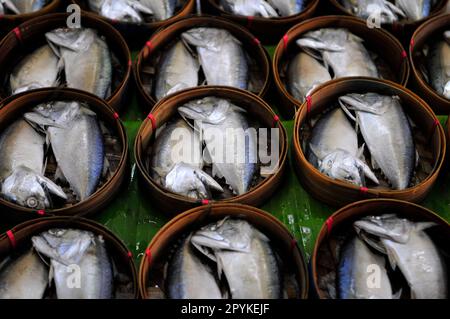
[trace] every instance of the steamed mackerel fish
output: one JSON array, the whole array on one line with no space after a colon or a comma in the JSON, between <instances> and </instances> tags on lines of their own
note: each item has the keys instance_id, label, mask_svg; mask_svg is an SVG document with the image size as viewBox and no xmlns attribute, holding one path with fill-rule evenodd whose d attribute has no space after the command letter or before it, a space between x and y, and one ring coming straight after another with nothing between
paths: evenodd
<instances>
[{"instance_id":1,"label":"steamed mackerel fish","mask_svg":"<svg viewBox=\"0 0 450 319\"><path fill-rule=\"evenodd\" d=\"M348 77L353 76L364 76L378 78L379 76L378 71L369 53L363 44L363 40L350 32L346 29L336 29L324 28L308 32L297 40L297 44L305 51L309 53L313 56L318 56L323 62L327 69L331 68L334 74L334 78Z\"/></svg>"},{"instance_id":2,"label":"steamed mackerel fish","mask_svg":"<svg viewBox=\"0 0 450 319\"><path fill-rule=\"evenodd\" d=\"M152 15L153 11L149 8L144 5L140 2L136 0L90 0L89 5L91 10L107 18L120 21L127 22L136 23L140 23L144 22L143 14Z\"/></svg>"},{"instance_id":3,"label":"steamed mackerel fish","mask_svg":"<svg viewBox=\"0 0 450 319\"><path fill-rule=\"evenodd\" d=\"M365 94L349 94L338 99L344 110L350 109L355 111L356 115L356 120L360 128L363 138L369 149L372 160L372 166L381 170L391 184L393 189L402 190L409 187L415 166L416 160L416 152L412 132L409 121L403 110L398 97L381 95L374 93L369 93Z\"/></svg>"},{"instance_id":4,"label":"steamed mackerel fish","mask_svg":"<svg viewBox=\"0 0 450 319\"><path fill-rule=\"evenodd\" d=\"M270 245L269 239L245 220L227 218L216 223L208 225L197 231L193 235L191 241L194 246L201 252L217 264L219 276L223 275L228 285L232 299L278 299L282 297L282 284L281 275L275 254Z\"/></svg>"},{"instance_id":5,"label":"steamed mackerel fish","mask_svg":"<svg viewBox=\"0 0 450 319\"><path fill-rule=\"evenodd\" d=\"M385 257L376 253L371 251L365 242L355 236L346 243L342 250L338 270L339 293L338 297L342 299L393 299L393 293L391 285L385 265ZM367 284L370 278L373 274L369 267L376 267L379 271L379 287L372 287Z\"/></svg>"},{"instance_id":6,"label":"steamed mackerel fish","mask_svg":"<svg viewBox=\"0 0 450 319\"><path fill-rule=\"evenodd\" d=\"M192 245L190 237L184 239L181 245L176 251L168 270L167 288L168 296L172 299L222 299L222 295L217 278L210 266L209 266L200 259L199 253Z\"/></svg>"},{"instance_id":7,"label":"steamed mackerel fish","mask_svg":"<svg viewBox=\"0 0 450 319\"><path fill-rule=\"evenodd\" d=\"M23 14L35 12L40 10L46 5L47 1L45 0L1 0L0 3L0 14L4 14L5 10L9 10L15 14Z\"/></svg>"},{"instance_id":8,"label":"steamed mackerel fish","mask_svg":"<svg viewBox=\"0 0 450 319\"><path fill-rule=\"evenodd\" d=\"M393 269L399 268L409 285L411 290L411 298L416 299L446 299L448 295L446 266L436 246L424 230L434 226L434 223L426 222L420 222L416 223L393 215L386 214L381 216L372 216L366 217L354 223L355 229L366 242L388 256L388 259Z\"/></svg>"},{"instance_id":9,"label":"steamed mackerel fish","mask_svg":"<svg viewBox=\"0 0 450 319\"><path fill-rule=\"evenodd\" d=\"M430 15L433 4L436 0L395 0L395 5L403 11L408 19L414 21L420 20Z\"/></svg>"},{"instance_id":10,"label":"steamed mackerel fish","mask_svg":"<svg viewBox=\"0 0 450 319\"><path fill-rule=\"evenodd\" d=\"M64 67L66 80L68 87L86 91L96 95L101 98L107 98L111 91L112 73L111 55L107 43L97 34L96 30L85 28L79 29L59 29L46 33L46 37L51 47L60 58L60 62Z\"/></svg>"},{"instance_id":11,"label":"steamed mackerel fish","mask_svg":"<svg viewBox=\"0 0 450 319\"><path fill-rule=\"evenodd\" d=\"M250 189L253 178L257 170L257 137L250 132L248 122L244 114L246 111L234 105L227 100L213 97L206 97L206 98L189 102L178 109L181 116L195 121L197 127L202 128L206 146L204 154L204 158L207 162L212 164L213 177L224 178L226 182L237 195L241 195L245 193Z\"/></svg>"},{"instance_id":12,"label":"steamed mackerel fish","mask_svg":"<svg viewBox=\"0 0 450 319\"><path fill-rule=\"evenodd\" d=\"M23 119L19 119L8 127L0 136L0 175L1 193L3 197L18 204L18 205L34 209L44 209L50 207L51 201L49 192L64 199L68 198L60 187L44 176L44 153L45 137L37 132Z\"/></svg>"},{"instance_id":13,"label":"steamed mackerel fish","mask_svg":"<svg viewBox=\"0 0 450 319\"><path fill-rule=\"evenodd\" d=\"M46 132L56 159L61 178L66 179L70 186L77 196L78 200L83 201L95 192L103 170L104 164L104 152L103 137L95 113L78 102L64 102L61 101L38 105L33 111L25 114L24 117L31 123L39 127Z\"/></svg>"},{"instance_id":14,"label":"steamed mackerel fish","mask_svg":"<svg viewBox=\"0 0 450 319\"><path fill-rule=\"evenodd\" d=\"M58 75L60 71L59 60L52 50L49 45L44 45L23 58L15 68L14 68L10 77L10 84L12 95L34 89L49 87L55 87L59 85Z\"/></svg>"},{"instance_id":15,"label":"steamed mackerel fish","mask_svg":"<svg viewBox=\"0 0 450 319\"><path fill-rule=\"evenodd\" d=\"M429 76L431 84L436 91L441 95L450 100L450 31L446 31L446 41L439 41L433 44L430 49L430 55L428 58L428 66Z\"/></svg>"},{"instance_id":16,"label":"steamed mackerel fish","mask_svg":"<svg viewBox=\"0 0 450 319\"><path fill-rule=\"evenodd\" d=\"M152 13L153 16L156 21L161 21L166 20L170 18L174 15L176 6L177 4L177 0L140 0L140 3L146 7L149 8Z\"/></svg>"},{"instance_id":17,"label":"steamed mackerel fish","mask_svg":"<svg viewBox=\"0 0 450 319\"><path fill-rule=\"evenodd\" d=\"M239 15L248 16L260 16L266 18L271 18L279 16L277 12L269 3L264 0L221 0L220 2L225 10L232 13Z\"/></svg>"},{"instance_id":18,"label":"steamed mackerel fish","mask_svg":"<svg viewBox=\"0 0 450 319\"><path fill-rule=\"evenodd\" d=\"M69 229L51 229L39 235L32 237L33 246L39 253L49 258L51 268L50 273L54 282L58 299L111 299L113 290L113 271L111 261L106 250L104 241L102 236L96 236L92 233L88 231ZM75 264L80 271L80 287L74 287L68 284L73 283L73 271Z\"/></svg>"},{"instance_id":19,"label":"steamed mackerel fish","mask_svg":"<svg viewBox=\"0 0 450 319\"><path fill-rule=\"evenodd\" d=\"M169 50L168 52L164 54L157 70L156 81L155 95L158 101L159 100L166 96L181 90L197 86L199 81L198 76L200 66L195 58L191 54L182 41L177 41Z\"/></svg>"},{"instance_id":20,"label":"steamed mackerel fish","mask_svg":"<svg viewBox=\"0 0 450 319\"><path fill-rule=\"evenodd\" d=\"M281 16L286 17L298 14L299 13L304 9L306 0L268 0L268 3L279 12Z\"/></svg>"},{"instance_id":21,"label":"steamed mackerel fish","mask_svg":"<svg viewBox=\"0 0 450 319\"><path fill-rule=\"evenodd\" d=\"M306 53L300 52L293 59L289 64L287 77L289 91L298 101L304 101L306 96L319 85L331 80L331 76L328 70L317 60Z\"/></svg>"},{"instance_id":22,"label":"steamed mackerel fish","mask_svg":"<svg viewBox=\"0 0 450 319\"><path fill-rule=\"evenodd\" d=\"M231 34L227 31L222 29L203 27L190 29L182 34L182 38L189 44L196 47L200 62L202 68L208 85L219 85L235 87L246 90L248 88L249 74L249 69L246 54L242 47L242 44Z\"/></svg>"},{"instance_id":23,"label":"steamed mackerel fish","mask_svg":"<svg viewBox=\"0 0 450 319\"><path fill-rule=\"evenodd\" d=\"M342 0L342 4L348 11L357 16L364 19L369 19L372 17L379 18L381 23L392 23L396 21L405 16L405 13L399 8L389 1L387 0ZM380 15L376 15L377 12Z\"/></svg>"},{"instance_id":24,"label":"steamed mackerel fish","mask_svg":"<svg viewBox=\"0 0 450 319\"><path fill-rule=\"evenodd\" d=\"M7 259L0 263L0 299L42 299L45 291L48 285L48 269L33 249L29 249L24 253L16 257Z\"/></svg>"},{"instance_id":25,"label":"steamed mackerel fish","mask_svg":"<svg viewBox=\"0 0 450 319\"><path fill-rule=\"evenodd\" d=\"M202 171L203 163L201 145L198 135L184 120L179 119L170 123L158 134L152 151L151 166L151 176L162 186L175 193L195 199L204 199L209 198L210 190L223 191L222 187L211 177L206 173Z\"/></svg>"},{"instance_id":26,"label":"steamed mackerel fish","mask_svg":"<svg viewBox=\"0 0 450 319\"><path fill-rule=\"evenodd\" d=\"M365 186L365 182L364 175L371 179L374 183L378 184L377 178L365 162L359 158L362 150L358 150L358 141L357 134L346 117L342 109L336 108L323 116L314 127L312 132L312 136L307 153L308 161L320 170L324 174L332 178L349 182L361 186Z\"/></svg>"}]
</instances>

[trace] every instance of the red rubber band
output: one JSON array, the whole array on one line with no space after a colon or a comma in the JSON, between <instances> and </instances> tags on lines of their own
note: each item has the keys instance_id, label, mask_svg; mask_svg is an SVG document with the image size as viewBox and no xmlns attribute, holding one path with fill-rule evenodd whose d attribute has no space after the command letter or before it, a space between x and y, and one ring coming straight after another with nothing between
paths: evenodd
<instances>
[{"instance_id":1,"label":"red rubber band","mask_svg":"<svg viewBox=\"0 0 450 319\"><path fill-rule=\"evenodd\" d=\"M412 51L415 44L414 38L412 38L410 42L410 50Z\"/></svg>"},{"instance_id":2,"label":"red rubber band","mask_svg":"<svg viewBox=\"0 0 450 319\"><path fill-rule=\"evenodd\" d=\"M407 58L407 54L405 50L403 50L402 53L402 57L403 59Z\"/></svg>"},{"instance_id":3,"label":"red rubber band","mask_svg":"<svg viewBox=\"0 0 450 319\"><path fill-rule=\"evenodd\" d=\"M439 126L440 123L438 119L435 119L433 124L435 127Z\"/></svg>"},{"instance_id":4,"label":"red rubber band","mask_svg":"<svg viewBox=\"0 0 450 319\"><path fill-rule=\"evenodd\" d=\"M307 111L308 117L311 111L312 105L312 98L311 96L307 96L306 98L307 104Z\"/></svg>"},{"instance_id":5,"label":"red rubber band","mask_svg":"<svg viewBox=\"0 0 450 319\"><path fill-rule=\"evenodd\" d=\"M153 49L153 45L151 41L147 41L145 46L149 49L149 52L150 54Z\"/></svg>"},{"instance_id":6,"label":"red rubber band","mask_svg":"<svg viewBox=\"0 0 450 319\"><path fill-rule=\"evenodd\" d=\"M276 127L278 124L280 120L279 116L277 115L275 115L274 118L274 122L273 127Z\"/></svg>"},{"instance_id":7,"label":"red rubber band","mask_svg":"<svg viewBox=\"0 0 450 319\"><path fill-rule=\"evenodd\" d=\"M21 44L22 42L22 35L21 31L19 27L17 27L13 29L13 31L16 36L16 37Z\"/></svg>"},{"instance_id":8,"label":"red rubber band","mask_svg":"<svg viewBox=\"0 0 450 319\"><path fill-rule=\"evenodd\" d=\"M45 211L43 210L38 210L37 213L38 215L43 216L45 215Z\"/></svg>"},{"instance_id":9,"label":"red rubber band","mask_svg":"<svg viewBox=\"0 0 450 319\"><path fill-rule=\"evenodd\" d=\"M288 40L289 38L287 34L286 33L283 37L284 50L285 49L286 51L288 44Z\"/></svg>"},{"instance_id":10,"label":"red rubber band","mask_svg":"<svg viewBox=\"0 0 450 319\"><path fill-rule=\"evenodd\" d=\"M261 43L259 39L255 37L253 40L255 44L259 46Z\"/></svg>"},{"instance_id":11,"label":"red rubber band","mask_svg":"<svg viewBox=\"0 0 450 319\"><path fill-rule=\"evenodd\" d=\"M150 264L152 260L152 255L150 249L147 248L145 252L146 257L147 255L148 261Z\"/></svg>"},{"instance_id":12,"label":"red rubber band","mask_svg":"<svg viewBox=\"0 0 450 319\"><path fill-rule=\"evenodd\" d=\"M254 16L247 16L247 28L250 28L252 25L254 20Z\"/></svg>"},{"instance_id":13,"label":"red rubber band","mask_svg":"<svg viewBox=\"0 0 450 319\"><path fill-rule=\"evenodd\" d=\"M201 202L202 205L209 205L210 201L206 199L203 199Z\"/></svg>"},{"instance_id":14,"label":"red rubber band","mask_svg":"<svg viewBox=\"0 0 450 319\"><path fill-rule=\"evenodd\" d=\"M367 187L362 187L361 186L360 191L362 194L367 194L369 190Z\"/></svg>"},{"instance_id":15,"label":"red rubber band","mask_svg":"<svg viewBox=\"0 0 450 319\"><path fill-rule=\"evenodd\" d=\"M146 117L151 120L152 128L153 131L156 130L156 120L152 113L151 113Z\"/></svg>"},{"instance_id":16,"label":"red rubber band","mask_svg":"<svg viewBox=\"0 0 450 319\"><path fill-rule=\"evenodd\" d=\"M334 221L332 216L328 218L325 223L326 223L327 230L328 234L330 234L333 226L333 223Z\"/></svg>"},{"instance_id":17,"label":"red rubber band","mask_svg":"<svg viewBox=\"0 0 450 319\"><path fill-rule=\"evenodd\" d=\"M128 63L128 67L131 67L132 65L132 60L129 60Z\"/></svg>"},{"instance_id":18,"label":"red rubber band","mask_svg":"<svg viewBox=\"0 0 450 319\"><path fill-rule=\"evenodd\" d=\"M7 235L10 242L12 248L15 249L17 247L17 243L14 235L12 231L10 230L6 232L6 236Z\"/></svg>"},{"instance_id":19,"label":"red rubber band","mask_svg":"<svg viewBox=\"0 0 450 319\"><path fill-rule=\"evenodd\" d=\"M133 257L133 255L131 251L128 251L127 255L131 260Z\"/></svg>"},{"instance_id":20,"label":"red rubber band","mask_svg":"<svg viewBox=\"0 0 450 319\"><path fill-rule=\"evenodd\" d=\"M119 118L119 115L116 111L114 114L115 115L113 115L116 120L120 119Z\"/></svg>"},{"instance_id":21,"label":"red rubber band","mask_svg":"<svg viewBox=\"0 0 450 319\"><path fill-rule=\"evenodd\" d=\"M297 244L297 241L294 237L291 241L291 251L294 250Z\"/></svg>"}]
</instances>

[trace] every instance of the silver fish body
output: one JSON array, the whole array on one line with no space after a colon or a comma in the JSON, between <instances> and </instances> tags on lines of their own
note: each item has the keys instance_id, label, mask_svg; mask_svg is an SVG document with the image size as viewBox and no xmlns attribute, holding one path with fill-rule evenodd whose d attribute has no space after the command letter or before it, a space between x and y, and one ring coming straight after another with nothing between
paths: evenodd
<instances>
[{"instance_id":1,"label":"silver fish body","mask_svg":"<svg viewBox=\"0 0 450 319\"><path fill-rule=\"evenodd\" d=\"M405 12L406 16L413 21L417 21L422 19L430 15L431 10L432 6L432 0L395 0L395 5Z\"/></svg>"},{"instance_id":2,"label":"silver fish body","mask_svg":"<svg viewBox=\"0 0 450 319\"><path fill-rule=\"evenodd\" d=\"M72 229L51 229L39 235L32 237L32 242L35 249L41 254L49 258L51 262L51 266L58 299L108 299L112 298L113 288L113 280L112 265L110 259L106 250L103 238L87 231ZM77 276L79 280L74 280L74 275Z\"/></svg>"},{"instance_id":3,"label":"silver fish body","mask_svg":"<svg viewBox=\"0 0 450 319\"><path fill-rule=\"evenodd\" d=\"M226 11L239 15L248 16L260 16L266 18L278 17L279 16L275 9L268 3L264 0L221 0L221 4Z\"/></svg>"},{"instance_id":4,"label":"silver fish body","mask_svg":"<svg viewBox=\"0 0 450 319\"><path fill-rule=\"evenodd\" d=\"M450 44L445 41L439 41L431 46L430 51L430 55L428 58L428 68L430 76L431 84L436 91L441 95L450 100Z\"/></svg>"},{"instance_id":5,"label":"silver fish body","mask_svg":"<svg viewBox=\"0 0 450 319\"><path fill-rule=\"evenodd\" d=\"M45 6L47 1L45 0L5 0L7 1L2 1L6 7L12 11L17 14L23 14L32 13L41 10Z\"/></svg>"},{"instance_id":6,"label":"silver fish body","mask_svg":"<svg viewBox=\"0 0 450 319\"><path fill-rule=\"evenodd\" d=\"M346 243L342 250L338 269L339 293L339 298L344 299L393 299L393 294L391 284L385 266L385 260L383 256L371 251L367 245L358 237L354 237ZM379 275L378 280L379 286L374 286L369 285L371 276L373 276L375 271Z\"/></svg>"},{"instance_id":7,"label":"silver fish body","mask_svg":"<svg viewBox=\"0 0 450 319\"><path fill-rule=\"evenodd\" d=\"M363 44L363 40L345 29L336 29L324 28L308 32L297 40L297 44L307 52L318 52L326 67L332 69L334 74L334 78L357 76L362 76L378 78L379 76L377 68L369 53Z\"/></svg>"},{"instance_id":8,"label":"silver fish body","mask_svg":"<svg viewBox=\"0 0 450 319\"><path fill-rule=\"evenodd\" d=\"M409 187L415 166L416 160L416 151L412 132L409 121L403 110L398 97L387 96L374 93L369 93L365 94L349 94L338 99L344 108L348 106L355 110L357 121L361 130L362 135L369 149L374 165L380 168L394 189L399 190L405 189Z\"/></svg>"},{"instance_id":9,"label":"silver fish body","mask_svg":"<svg viewBox=\"0 0 450 319\"><path fill-rule=\"evenodd\" d=\"M89 5L91 10L107 18L124 22L136 23L140 23L144 22L142 15L143 14L151 15L153 12L148 8L142 4L138 1L134 0L100 0L102 1L94 0L90 0Z\"/></svg>"},{"instance_id":10,"label":"silver fish body","mask_svg":"<svg viewBox=\"0 0 450 319\"><path fill-rule=\"evenodd\" d=\"M204 199L209 198L209 188L219 191L223 191L220 185L209 175L202 171L203 163L201 148L201 143L197 133L183 120L180 119L168 124L158 135L152 150L151 169L152 178L156 180L159 184L171 191L195 199Z\"/></svg>"},{"instance_id":11,"label":"silver fish body","mask_svg":"<svg viewBox=\"0 0 450 319\"><path fill-rule=\"evenodd\" d=\"M226 100L213 97L207 97L203 99L192 101L177 109L183 117L196 121L197 127L202 127L206 145L205 160L213 165L213 175L225 179L227 184L231 187L236 194L241 195L245 193L250 189L252 181L257 169L257 139L256 134L252 134L252 131L245 116L243 110Z\"/></svg>"},{"instance_id":12,"label":"silver fish body","mask_svg":"<svg viewBox=\"0 0 450 319\"><path fill-rule=\"evenodd\" d=\"M181 90L197 86L199 81L198 77L199 65L197 61L186 48L182 41L177 41L162 58L156 77L155 97L159 100L166 96Z\"/></svg>"},{"instance_id":13,"label":"silver fish body","mask_svg":"<svg viewBox=\"0 0 450 319\"><path fill-rule=\"evenodd\" d=\"M189 237L183 241L182 245L178 248L168 269L168 273L167 284L169 297L172 299L222 299L222 295L217 280L209 266L202 262L198 256L197 257L198 252L194 250Z\"/></svg>"},{"instance_id":14,"label":"silver fish body","mask_svg":"<svg viewBox=\"0 0 450 319\"><path fill-rule=\"evenodd\" d=\"M182 38L190 45L195 46L200 59L200 63L205 74L207 85L219 85L235 87L246 90L248 88L249 74L249 68L246 56L241 43L231 34L227 30L205 27L190 29L182 34Z\"/></svg>"},{"instance_id":15,"label":"silver fish body","mask_svg":"<svg viewBox=\"0 0 450 319\"><path fill-rule=\"evenodd\" d=\"M268 3L279 12L281 16L286 17L298 14L299 13L304 9L305 5L305 1L303 0L268 0Z\"/></svg>"},{"instance_id":16,"label":"silver fish body","mask_svg":"<svg viewBox=\"0 0 450 319\"><path fill-rule=\"evenodd\" d=\"M46 33L46 38L56 53L60 58L65 70L65 76L68 87L83 90L94 94L103 99L107 98L111 91L112 73L111 55L107 43L99 36L95 30L86 28L80 29L59 29Z\"/></svg>"},{"instance_id":17,"label":"silver fish body","mask_svg":"<svg viewBox=\"0 0 450 319\"><path fill-rule=\"evenodd\" d=\"M318 86L326 82L332 80L328 70L318 61L306 53L300 52L293 58L288 67L288 87L291 94L299 101L304 101L306 96L314 89Z\"/></svg>"},{"instance_id":18,"label":"silver fish body","mask_svg":"<svg viewBox=\"0 0 450 319\"><path fill-rule=\"evenodd\" d=\"M7 260L4 265L0 269L0 299L42 299L45 291L48 285L48 269L33 249L29 249L24 253L16 258Z\"/></svg>"},{"instance_id":19,"label":"silver fish body","mask_svg":"<svg viewBox=\"0 0 450 319\"><path fill-rule=\"evenodd\" d=\"M235 219L225 219L215 223L204 227L193 234L191 241L196 248L217 263L219 275L223 272L229 286L232 299L277 299L281 298L282 286L280 272L275 254L270 245L269 239L246 221Z\"/></svg>"},{"instance_id":20,"label":"silver fish body","mask_svg":"<svg viewBox=\"0 0 450 319\"><path fill-rule=\"evenodd\" d=\"M30 122L42 127L47 131L51 146L59 168L80 201L84 200L94 193L98 184L103 170L104 158L104 150L103 137L95 113L91 111L77 102L56 102L48 104L43 104L38 106L31 112L25 114L25 118Z\"/></svg>"},{"instance_id":21,"label":"silver fish body","mask_svg":"<svg viewBox=\"0 0 450 319\"><path fill-rule=\"evenodd\" d=\"M166 20L174 16L177 2L177 0L140 0L140 3L148 8L153 12L153 16L156 21L161 21Z\"/></svg>"},{"instance_id":22,"label":"silver fish body","mask_svg":"<svg viewBox=\"0 0 450 319\"><path fill-rule=\"evenodd\" d=\"M342 3L345 8L350 12L355 15L363 19L368 19L378 13L377 18L379 17L381 23L392 23L399 20L399 18L406 16L403 11L392 3L386 0L343 0Z\"/></svg>"},{"instance_id":23,"label":"silver fish body","mask_svg":"<svg viewBox=\"0 0 450 319\"><path fill-rule=\"evenodd\" d=\"M362 219L354 223L354 227L367 242L387 255L392 267L394 268L398 267L409 284L411 291L411 297L414 299L446 299L448 295L446 265L434 243L424 230L435 225L434 223L415 223L409 220L399 218L394 215L383 215L381 216L370 216ZM363 236L370 233L371 237Z\"/></svg>"},{"instance_id":24,"label":"silver fish body","mask_svg":"<svg viewBox=\"0 0 450 319\"><path fill-rule=\"evenodd\" d=\"M30 90L47 87L54 87L59 85L58 76L60 70L58 65L59 59L48 45L43 45L32 53L24 57L14 69L11 74L10 79L10 86L13 94L19 93Z\"/></svg>"},{"instance_id":25,"label":"silver fish body","mask_svg":"<svg viewBox=\"0 0 450 319\"><path fill-rule=\"evenodd\" d=\"M0 138L0 173L1 193L5 198L22 206L37 209L42 209L50 207L50 198L48 192L56 195L64 199L67 198L63 190L49 179L44 176L44 150L45 138L34 130L26 121L20 119L9 126L2 134Z\"/></svg>"},{"instance_id":26,"label":"silver fish body","mask_svg":"<svg viewBox=\"0 0 450 319\"><path fill-rule=\"evenodd\" d=\"M313 128L312 135L307 154L308 161L317 168L324 174L338 180L344 180L360 186L364 186L364 174L376 183L379 183L376 177L364 161L359 158L358 140L356 132L341 109L336 108L323 116Z\"/></svg>"}]
</instances>

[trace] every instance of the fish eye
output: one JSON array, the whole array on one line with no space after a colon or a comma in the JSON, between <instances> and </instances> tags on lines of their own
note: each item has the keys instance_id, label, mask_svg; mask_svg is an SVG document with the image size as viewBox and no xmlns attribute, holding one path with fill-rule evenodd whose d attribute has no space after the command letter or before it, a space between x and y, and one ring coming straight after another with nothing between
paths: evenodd
<instances>
[{"instance_id":1,"label":"fish eye","mask_svg":"<svg viewBox=\"0 0 450 319\"><path fill-rule=\"evenodd\" d=\"M29 197L26 201L26 205L30 208L35 208L37 207L39 203L37 199L34 197Z\"/></svg>"}]
</instances>

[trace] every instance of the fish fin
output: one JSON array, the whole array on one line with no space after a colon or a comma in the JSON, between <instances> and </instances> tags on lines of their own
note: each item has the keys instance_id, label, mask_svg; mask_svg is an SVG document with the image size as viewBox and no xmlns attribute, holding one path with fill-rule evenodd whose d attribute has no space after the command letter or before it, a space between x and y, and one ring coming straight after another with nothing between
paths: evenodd
<instances>
[{"instance_id":1,"label":"fish fin","mask_svg":"<svg viewBox=\"0 0 450 319\"><path fill-rule=\"evenodd\" d=\"M384 4L392 11L398 15L399 15L404 18L406 15L401 8L398 7L392 3L388 1L383 1Z\"/></svg>"},{"instance_id":2,"label":"fish fin","mask_svg":"<svg viewBox=\"0 0 450 319\"><path fill-rule=\"evenodd\" d=\"M264 1L263 0L260 4L260 9L262 10L259 10L260 14L265 18L279 17L279 15L275 9L268 3Z\"/></svg>"},{"instance_id":3,"label":"fish fin","mask_svg":"<svg viewBox=\"0 0 450 319\"><path fill-rule=\"evenodd\" d=\"M418 231L422 231L432 227L437 226L438 225L434 222L420 222L415 224L415 230Z\"/></svg>"},{"instance_id":4,"label":"fish fin","mask_svg":"<svg viewBox=\"0 0 450 319\"><path fill-rule=\"evenodd\" d=\"M339 99L339 101L338 99L340 105L343 110L347 115L349 118L355 122L357 122L357 121L356 117L351 114L350 109L348 106Z\"/></svg>"},{"instance_id":5,"label":"fish fin","mask_svg":"<svg viewBox=\"0 0 450 319\"><path fill-rule=\"evenodd\" d=\"M63 199L66 199L67 201L67 196L59 185L56 184L52 181L46 177L44 176L37 175L37 178L40 184L44 187L51 193Z\"/></svg>"},{"instance_id":6,"label":"fish fin","mask_svg":"<svg viewBox=\"0 0 450 319\"><path fill-rule=\"evenodd\" d=\"M313 49L319 51L328 51L337 52L345 50L342 46L335 44L330 45L323 41L309 37L303 37L305 38L301 38L296 41L297 45L301 47L303 49Z\"/></svg>"},{"instance_id":7,"label":"fish fin","mask_svg":"<svg viewBox=\"0 0 450 319\"><path fill-rule=\"evenodd\" d=\"M17 15L20 15L21 13L15 5L11 0L5 0L1 2L6 5L6 7Z\"/></svg>"},{"instance_id":8,"label":"fish fin","mask_svg":"<svg viewBox=\"0 0 450 319\"><path fill-rule=\"evenodd\" d=\"M361 166L365 176L369 178L371 180L376 184L378 185L379 183L379 181L368 165L363 161L361 160L359 160Z\"/></svg>"},{"instance_id":9,"label":"fish fin","mask_svg":"<svg viewBox=\"0 0 450 319\"><path fill-rule=\"evenodd\" d=\"M43 131L41 132L45 132L44 126L45 127L54 127L63 128L62 126L57 124L53 121L37 113L34 112L24 113L24 119L31 125L36 129Z\"/></svg>"},{"instance_id":10,"label":"fish fin","mask_svg":"<svg viewBox=\"0 0 450 319\"><path fill-rule=\"evenodd\" d=\"M371 164L374 169L379 169L379 166L376 161L374 157L371 157Z\"/></svg>"},{"instance_id":11,"label":"fish fin","mask_svg":"<svg viewBox=\"0 0 450 319\"><path fill-rule=\"evenodd\" d=\"M213 164L213 160L211 154L210 155L209 150L206 146L203 151L203 155L202 156L204 164L209 165ZM214 172L214 168L213 166L213 171L212 176L216 176Z\"/></svg>"},{"instance_id":12,"label":"fish fin","mask_svg":"<svg viewBox=\"0 0 450 319\"><path fill-rule=\"evenodd\" d=\"M388 258L388 260L390 265L393 270L396 270L397 266L397 261L396 263L395 255L393 251L387 247L386 248L386 254Z\"/></svg>"}]
</instances>

